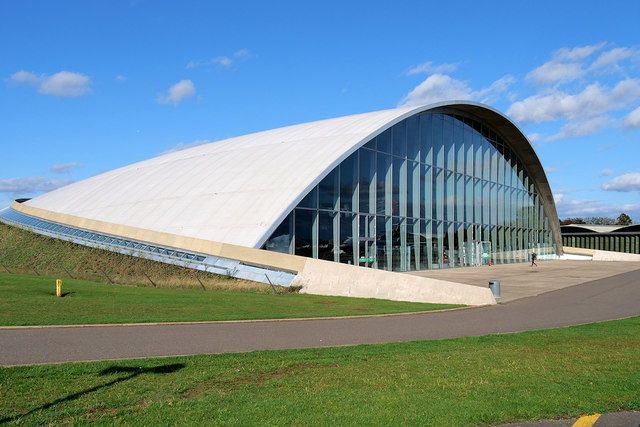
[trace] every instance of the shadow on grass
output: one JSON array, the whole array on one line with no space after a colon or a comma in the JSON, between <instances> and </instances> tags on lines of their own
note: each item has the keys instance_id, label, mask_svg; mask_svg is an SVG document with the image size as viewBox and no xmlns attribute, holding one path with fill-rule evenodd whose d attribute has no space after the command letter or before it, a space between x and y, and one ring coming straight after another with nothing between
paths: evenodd
<instances>
[{"instance_id":1,"label":"shadow on grass","mask_svg":"<svg viewBox=\"0 0 640 427\"><path fill-rule=\"evenodd\" d=\"M115 365L100 371L99 376L118 374L129 374L114 380L67 396L15 416L0 419L0 424L11 422L21 418L27 416L36 411L48 409L58 404L71 401L79 398L85 395L96 391L131 379L143 374L168 374L176 372L186 366L183 364L169 364L150 368L128 367Z\"/></svg>"}]
</instances>

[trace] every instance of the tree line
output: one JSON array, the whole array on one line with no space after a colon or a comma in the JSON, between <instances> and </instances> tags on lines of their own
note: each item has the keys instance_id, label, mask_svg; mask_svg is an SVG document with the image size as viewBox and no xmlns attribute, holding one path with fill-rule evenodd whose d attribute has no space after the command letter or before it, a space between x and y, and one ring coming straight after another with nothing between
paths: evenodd
<instances>
[{"instance_id":1,"label":"tree line","mask_svg":"<svg viewBox=\"0 0 640 427\"><path fill-rule=\"evenodd\" d=\"M560 225L580 224L599 225L618 225L623 226L632 225L633 223L632 219L625 213L621 213L617 219L610 218L606 217L596 217L574 218L567 218L563 220L560 220Z\"/></svg>"}]
</instances>

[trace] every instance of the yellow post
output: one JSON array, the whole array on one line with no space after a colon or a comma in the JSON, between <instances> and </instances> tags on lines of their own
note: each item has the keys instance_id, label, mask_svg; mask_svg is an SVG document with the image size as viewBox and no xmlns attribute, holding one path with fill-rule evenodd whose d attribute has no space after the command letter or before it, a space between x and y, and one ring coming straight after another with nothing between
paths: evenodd
<instances>
[{"instance_id":1,"label":"yellow post","mask_svg":"<svg viewBox=\"0 0 640 427\"><path fill-rule=\"evenodd\" d=\"M57 279L56 282L56 295L57 297L61 297L61 293L62 281L61 279Z\"/></svg>"}]
</instances>

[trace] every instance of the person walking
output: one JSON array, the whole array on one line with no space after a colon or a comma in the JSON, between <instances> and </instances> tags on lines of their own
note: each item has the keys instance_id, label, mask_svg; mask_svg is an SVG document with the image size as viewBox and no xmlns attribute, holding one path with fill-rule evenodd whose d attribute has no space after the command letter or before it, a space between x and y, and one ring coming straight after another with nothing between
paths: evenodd
<instances>
[{"instance_id":1,"label":"person walking","mask_svg":"<svg viewBox=\"0 0 640 427\"><path fill-rule=\"evenodd\" d=\"M537 266L536 259L537 261L537 256L535 252L532 252L531 257L531 262L532 262L531 266Z\"/></svg>"}]
</instances>

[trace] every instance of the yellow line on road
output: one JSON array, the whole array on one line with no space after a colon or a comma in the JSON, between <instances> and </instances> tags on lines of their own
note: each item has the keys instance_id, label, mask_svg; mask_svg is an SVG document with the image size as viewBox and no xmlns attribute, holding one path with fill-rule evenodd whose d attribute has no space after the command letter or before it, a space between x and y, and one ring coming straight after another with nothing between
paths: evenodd
<instances>
[{"instance_id":1,"label":"yellow line on road","mask_svg":"<svg viewBox=\"0 0 640 427\"><path fill-rule=\"evenodd\" d=\"M602 414L596 413L592 415L586 415L581 417L574 423L572 427L591 427L598 419L601 415Z\"/></svg>"}]
</instances>

